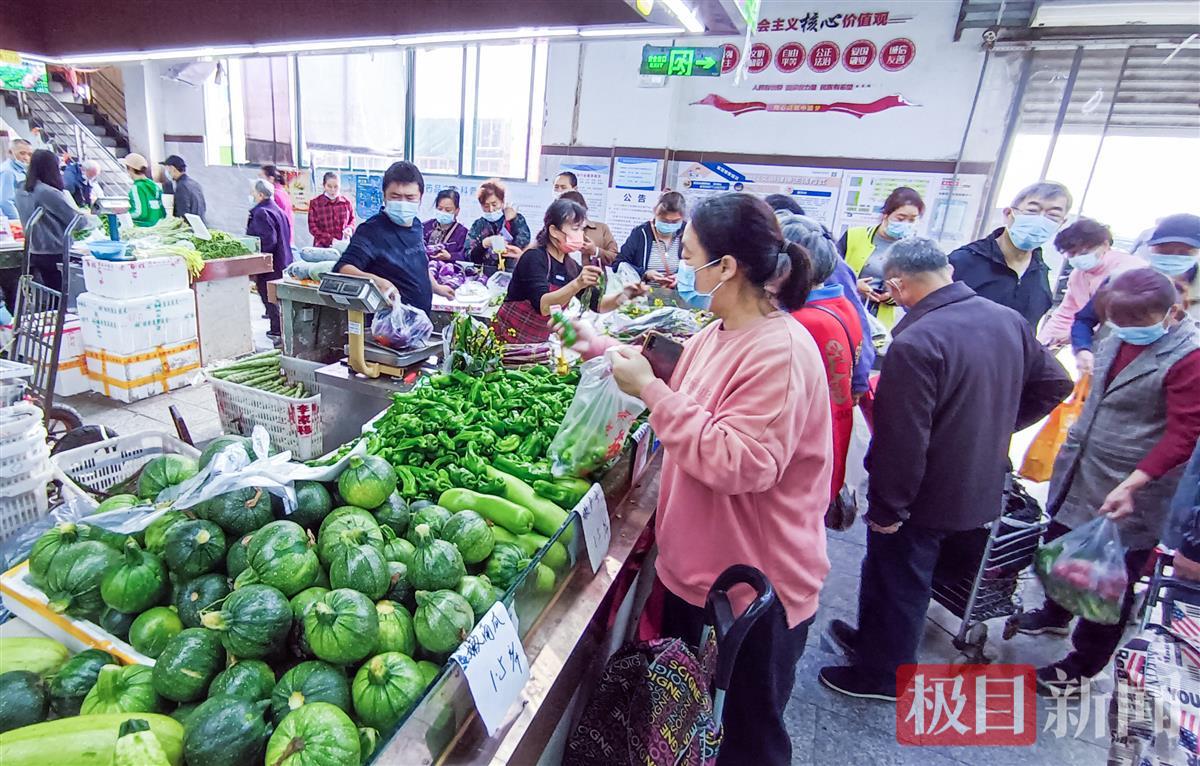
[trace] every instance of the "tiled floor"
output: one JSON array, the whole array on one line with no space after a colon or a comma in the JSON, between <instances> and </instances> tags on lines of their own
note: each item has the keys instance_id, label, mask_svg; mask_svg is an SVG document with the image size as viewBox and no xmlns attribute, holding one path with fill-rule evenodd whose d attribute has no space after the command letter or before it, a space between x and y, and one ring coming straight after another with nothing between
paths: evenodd
<instances>
[{"instance_id":1,"label":"tiled floor","mask_svg":"<svg viewBox=\"0 0 1200 766\"><path fill-rule=\"evenodd\" d=\"M1042 731L1052 716L1050 700L1039 700L1038 743L1028 748L948 747L906 747L896 743L896 705L853 700L826 690L816 679L820 667L841 661L821 639L826 627L835 617L855 623L861 561L865 551L865 527L860 523L847 533L830 533L827 550L833 567L821 595L821 606L810 634L808 647L796 671L796 687L786 713L793 746L793 765L874 764L881 766L1012 766L1019 763L1061 766L1093 766L1106 761L1107 735L1090 724L1082 737L1056 737L1052 732ZM150 429L175 433L167 408L176 404L197 444L217 436L221 431L210 386L202 383L126 406L93 393L71 398L67 401L80 410L87 422L109 425L123 434ZM1045 664L1061 657L1070 648L1068 639L1018 637L1009 642L1001 640L1002 620L992 623L986 653L997 662ZM920 654L921 662L942 663L963 661L963 657L953 646L950 635L934 622L956 631L959 621L935 604L931 608ZM1028 604L1040 603L1040 590L1033 580L1022 586ZM1014 438L1013 455L1019 460L1034 429ZM256 346L266 349L265 320L255 319ZM261 315L261 305L252 297L253 317ZM1034 495L1044 494L1044 487L1033 487Z\"/></svg>"}]
</instances>

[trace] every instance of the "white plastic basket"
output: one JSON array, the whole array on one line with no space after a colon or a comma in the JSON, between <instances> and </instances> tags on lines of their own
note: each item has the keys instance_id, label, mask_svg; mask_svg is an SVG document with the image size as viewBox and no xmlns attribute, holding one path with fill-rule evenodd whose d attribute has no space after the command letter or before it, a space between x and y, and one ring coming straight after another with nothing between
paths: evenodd
<instances>
[{"instance_id":1,"label":"white plastic basket","mask_svg":"<svg viewBox=\"0 0 1200 766\"><path fill-rule=\"evenodd\" d=\"M26 477L20 482L3 487L0 491L0 542L5 540L14 533L45 515L48 509L48 494L45 485L55 476L52 468L48 465L45 470L35 475Z\"/></svg>"},{"instance_id":2,"label":"white plastic basket","mask_svg":"<svg viewBox=\"0 0 1200 766\"><path fill-rule=\"evenodd\" d=\"M51 467L48 460L50 452L49 446L44 440L39 443L34 443L28 451L0 456L0 492L7 492L9 487L26 480L34 475L43 473Z\"/></svg>"},{"instance_id":3,"label":"white plastic basket","mask_svg":"<svg viewBox=\"0 0 1200 766\"><path fill-rule=\"evenodd\" d=\"M64 498L73 497L90 511L98 504L78 485L82 484L96 490L106 491L134 475L152 458L166 454L178 454L199 458L199 451L174 437L160 432L147 431L125 436L121 436L93 444L83 446L51 456L51 462L61 475Z\"/></svg>"},{"instance_id":4,"label":"white plastic basket","mask_svg":"<svg viewBox=\"0 0 1200 766\"><path fill-rule=\"evenodd\" d=\"M320 394L302 398L291 398L207 376L211 383L224 432L249 436L256 425L261 425L267 431L274 449L291 451L293 459L306 460L320 456L322 452L322 430L320 412Z\"/></svg>"}]
</instances>

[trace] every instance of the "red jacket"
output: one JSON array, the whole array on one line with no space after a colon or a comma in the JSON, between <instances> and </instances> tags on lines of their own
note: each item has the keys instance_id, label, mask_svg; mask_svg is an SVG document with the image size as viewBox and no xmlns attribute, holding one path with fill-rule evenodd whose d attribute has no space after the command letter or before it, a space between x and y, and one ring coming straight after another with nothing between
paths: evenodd
<instances>
[{"instance_id":1,"label":"red jacket","mask_svg":"<svg viewBox=\"0 0 1200 766\"><path fill-rule=\"evenodd\" d=\"M793 316L805 327L813 338L821 354L829 387L833 430L833 471L831 485L831 500L840 490L845 480L847 452L853 428L853 412L854 404L851 388L851 380L855 364L862 351L862 328L853 304L846 298L841 284L821 286L811 292L805 306L793 312Z\"/></svg>"}]
</instances>

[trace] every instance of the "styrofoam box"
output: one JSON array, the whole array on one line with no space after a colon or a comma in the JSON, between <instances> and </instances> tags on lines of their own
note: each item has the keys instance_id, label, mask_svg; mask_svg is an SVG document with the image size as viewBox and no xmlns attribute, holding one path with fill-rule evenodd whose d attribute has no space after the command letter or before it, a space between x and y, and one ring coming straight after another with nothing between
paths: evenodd
<instances>
[{"instance_id":1,"label":"styrofoam box","mask_svg":"<svg viewBox=\"0 0 1200 766\"><path fill-rule=\"evenodd\" d=\"M188 289L189 277L185 260L177 256L130 261L104 261L91 256L84 256L82 262L86 291L104 297L121 299L148 296Z\"/></svg>"},{"instance_id":2,"label":"styrofoam box","mask_svg":"<svg viewBox=\"0 0 1200 766\"><path fill-rule=\"evenodd\" d=\"M166 346L158 353L143 352L125 357L89 347L84 350L92 390L114 399L128 403L190 385L196 377L200 368L199 343L194 337L182 343Z\"/></svg>"},{"instance_id":3,"label":"styrofoam box","mask_svg":"<svg viewBox=\"0 0 1200 766\"><path fill-rule=\"evenodd\" d=\"M86 361L81 347L79 356L65 361L61 360L55 382L55 396L72 396L92 390L91 384L86 371Z\"/></svg>"},{"instance_id":4,"label":"styrofoam box","mask_svg":"<svg viewBox=\"0 0 1200 766\"><path fill-rule=\"evenodd\" d=\"M80 294L77 300L77 308L82 319L83 343L86 347L101 349L118 354L130 354L166 345L177 344L197 336L195 296L189 288L154 296L123 299L115 299L88 293Z\"/></svg>"}]
</instances>

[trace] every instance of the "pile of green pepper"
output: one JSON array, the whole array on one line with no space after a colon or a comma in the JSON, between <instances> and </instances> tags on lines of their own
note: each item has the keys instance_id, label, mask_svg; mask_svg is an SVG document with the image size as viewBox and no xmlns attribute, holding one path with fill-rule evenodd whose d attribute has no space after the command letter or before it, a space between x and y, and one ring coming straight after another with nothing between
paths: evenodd
<instances>
[{"instance_id":1,"label":"pile of green pepper","mask_svg":"<svg viewBox=\"0 0 1200 766\"><path fill-rule=\"evenodd\" d=\"M560 377L547 367L536 366L521 370L498 370L474 377L460 371L428 377L410 391L394 395L392 405L365 436L368 453L382 457L394 467L399 479L398 492L407 499L436 497L450 488L461 487L485 494L500 494L503 485L486 474L489 464L507 472L505 465L522 465L541 462L572 399L579 378L576 371ZM536 480L553 480L541 465L536 472ZM352 441L330 458L337 458L355 446Z\"/></svg>"}]
</instances>

